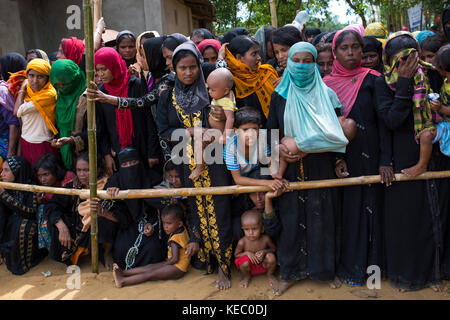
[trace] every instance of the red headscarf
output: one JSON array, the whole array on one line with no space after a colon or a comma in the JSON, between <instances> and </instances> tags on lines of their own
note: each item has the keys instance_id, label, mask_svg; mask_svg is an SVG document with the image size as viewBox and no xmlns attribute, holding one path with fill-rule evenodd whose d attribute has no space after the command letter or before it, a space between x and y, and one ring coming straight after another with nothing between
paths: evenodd
<instances>
[{"instance_id":1,"label":"red headscarf","mask_svg":"<svg viewBox=\"0 0 450 320\"><path fill-rule=\"evenodd\" d=\"M352 25L346 27L335 34L332 47L333 49L334 60L331 73L323 78L323 80L327 86L331 88L337 95L344 109L343 115L347 117L354 105L360 88L365 78L369 73L378 76L382 75L378 72L368 68L361 67L362 62L360 61L359 65L354 69L350 70L345 68L336 58L334 53L336 44L336 40L342 32L350 30L355 31L362 36L364 35L364 28L361 26L356 26Z\"/></svg>"},{"instance_id":2,"label":"red headscarf","mask_svg":"<svg viewBox=\"0 0 450 320\"><path fill-rule=\"evenodd\" d=\"M110 47L103 47L96 52L94 56L95 61L95 65L102 64L113 74L114 79L108 83L104 83L104 86L110 95L120 97L128 97L128 84L130 77L125 62L116 50ZM132 114L130 109L120 109L116 108L116 126L118 131L121 149L132 146L132 137L134 134Z\"/></svg>"},{"instance_id":3,"label":"red headscarf","mask_svg":"<svg viewBox=\"0 0 450 320\"><path fill-rule=\"evenodd\" d=\"M66 58L71 60L77 64L79 66L85 49L85 45L83 41L74 37L70 37L69 39L65 38L61 39L61 44L64 54Z\"/></svg>"},{"instance_id":4,"label":"red headscarf","mask_svg":"<svg viewBox=\"0 0 450 320\"><path fill-rule=\"evenodd\" d=\"M219 41L215 39L205 39L199 43L198 46L199 51L203 54L205 50L209 47L213 47L216 51L217 53L220 51L221 47L221 45Z\"/></svg>"}]
</instances>

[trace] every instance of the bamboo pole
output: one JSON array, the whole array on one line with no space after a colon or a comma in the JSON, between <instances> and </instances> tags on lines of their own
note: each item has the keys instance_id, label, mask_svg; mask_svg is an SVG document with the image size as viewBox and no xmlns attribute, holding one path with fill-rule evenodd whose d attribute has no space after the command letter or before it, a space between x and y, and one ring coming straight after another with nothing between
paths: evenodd
<instances>
[{"instance_id":1,"label":"bamboo pole","mask_svg":"<svg viewBox=\"0 0 450 320\"><path fill-rule=\"evenodd\" d=\"M108 196L105 190L98 191L97 197L104 199L130 199L187 196L236 194L271 191L269 187L261 186L245 186L233 185L229 186L202 188L183 188L161 189L137 189L120 191L118 195L114 197ZM288 190L300 190L350 186L380 183L382 178L378 175L364 176L340 179L318 180L299 182L290 182ZM57 188L14 183L0 182L0 186L6 189L18 190L32 192L41 192L59 194L71 196L78 196L83 199L88 199L90 196L90 189L79 189ZM403 174L395 174L395 183L407 181L437 179L450 178L450 171L427 172L417 177L413 178L407 176Z\"/></svg>"},{"instance_id":2,"label":"bamboo pole","mask_svg":"<svg viewBox=\"0 0 450 320\"><path fill-rule=\"evenodd\" d=\"M91 200L97 196L97 154L95 120L95 107L94 102L87 100L88 141L89 155L89 175L90 195L89 197ZM92 88L91 82L94 80L94 61L93 38L93 28L92 9L90 0L83 0L84 18L85 46L86 64L86 77L87 87ZM90 212L91 216L91 236L92 272L98 273L98 237L97 210L91 210Z\"/></svg>"},{"instance_id":3,"label":"bamboo pole","mask_svg":"<svg viewBox=\"0 0 450 320\"><path fill-rule=\"evenodd\" d=\"M93 26L96 27L99 20L101 19L102 15L102 0L92 0L93 12Z\"/></svg>"},{"instance_id":4,"label":"bamboo pole","mask_svg":"<svg viewBox=\"0 0 450 320\"><path fill-rule=\"evenodd\" d=\"M269 0L270 11L271 15L271 22L273 27L277 28L278 23L277 14L276 5L274 0Z\"/></svg>"}]
</instances>

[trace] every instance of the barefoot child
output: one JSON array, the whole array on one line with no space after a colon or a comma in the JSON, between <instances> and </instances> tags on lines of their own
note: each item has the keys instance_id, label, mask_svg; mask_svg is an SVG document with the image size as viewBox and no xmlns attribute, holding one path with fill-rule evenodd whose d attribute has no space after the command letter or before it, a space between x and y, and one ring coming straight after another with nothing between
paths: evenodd
<instances>
[{"instance_id":1,"label":"barefoot child","mask_svg":"<svg viewBox=\"0 0 450 320\"><path fill-rule=\"evenodd\" d=\"M243 107L236 112L234 124L235 134L228 139L224 151L224 157L227 168L231 172L234 182L239 185L256 186L267 186L275 190L279 189L287 185L288 181L284 180L255 179L248 177L250 173L260 168L260 163L257 158L261 154L258 149L259 130L261 129L262 125L261 115L259 111L251 107ZM264 153L269 154L268 147Z\"/></svg>"},{"instance_id":2,"label":"barefoot child","mask_svg":"<svg viewBox=\"0 0 450 320\"><path fill-rule=\"evenodd\" d=\"M169 245L168 258L166 261L141 267L134 268L127 270L121 270L117 264L114 264L113 271L113 276L117 287L120 288L127 285L131 285L153 280L165 280L178 279L184 276L187 271L190 264L190 260L185 252L189 241L189 236L183 222L184 212L180 205L171 204L164 208L161 215L164 231L169 236L168 245Z\"/></svg>"},{"instance_id":3,"label":"barefoot child","mask_svg":"<svg viewBox=\"0 0 450 320\"><path fill-rule=\"evenodd\" d=\"M316 64L318 54L316 48L307 42L300 42L293 45L289 50L287 65L281 82L275 91L286 100L285 115L284 121L285 125L282 139L279 148L285 152L297 155L304 153L321 153L330 151L344 153L349 140L353 139L356 134L356 124L353 119L337 118L335 109L343 109L335 92L325 85ZM272 174L272 178L281 179L287 167L287 162L281 159L278 172Z\"/></svg>"},{"instance_id":4,"label":"barefoot child","mask_svg":"<svg viewBox=\"0 0 450 320\"><path fill-rule=\"evenodd\" d=\"M276 260L275 253L276 247L268 235L263 234L264 230L261 213L256 210L249 210L244 213L241 218L242 228L244 232L244 237L240 239L235 250L235 263L242 275L242 279L240 283L241 287L246 288L252 275L267 274L271 287L276 286L277 281L273 274L276 268Z\"/></svg>"},{"instance_id":5,"label":"barefoot child","mask_svg":"<svg viewBox=\"0 0 450 320\"><path fill-rule=\"evenodd\" d=\"M219 141L221 144L225 144L233 128L234 120L234 112L237 111L235 97L232 89L234 85L234 79L232 74L227 68L219 68L211 72L207 79L207 82L209 93L212 99L212 105L219 106L223 109L226 117L225 128L223 133ZM203 158L201 163L197 163L195 168L189 178L193 180L200 176L204 169ZM195 143L196 150L202 149L202 145L201 141L197 139Z\"/></svg>"}]
</instances>

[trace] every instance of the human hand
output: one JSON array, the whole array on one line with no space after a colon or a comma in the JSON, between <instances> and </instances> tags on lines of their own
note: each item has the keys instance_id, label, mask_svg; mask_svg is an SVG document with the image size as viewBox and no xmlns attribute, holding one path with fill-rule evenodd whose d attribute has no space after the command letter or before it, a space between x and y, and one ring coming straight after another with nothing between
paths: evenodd
<instances>
[{"instance_id":1,"label":"human hand","mask_svg":"<svg viewBox=\"0 0 450 320\"><path fill-rule=\"evenodd\" d=\"M103 211L100 202L101 200L98 198L96 197L91 200L90 201L90 210L92 211L96 211L99 216L101 216L103 215Z\"/></svg>"},{"instance_id":2,"label":"human hand","mask_svg":"<svg viewBox=\"0 0 450 320\"><path fill-rule=\"evenodd\" d=\"M58 239L61 245L67 248L71 248L72 239L71 238L69 230L63 221L61 219L54 225L58 228L59 234L59 239Z\"/></svg>"},{"instance_id":3,"label":"human hand","mask_svg":"<svg viewBox=\"0 0 450 320\"><path fill-rule=\"evenodd\" d=\"M188 257L189 258L190 258L199 252L200 248L199 243L195 242L192 242L188 243L188 244L185 252Z\"/></svg>"},{"instance_id":4,"label":"human hand","mask_svg":"<svg viewBox=\"0 0 450 320\"><path fill-rule=\"evenodd\" d=\"M108 102L108 95L99 90L97 84L93 81L91 81L91 84L93 88L88 88L87 87L86 92L88 99L88 101L92 101L96 102L97 101L105 103Z\"/></svg>"},{"instance_id":5,"label":"human hand","mask_svg":"<svg viewBox=\"0 0 450 320\"><path fill-rule=\"evenodd\" d=\"M410 54L407 59L406 61L400 58L400 62L398 68L398 77L408 78L409 79L413 77L416 73L419 65L419 58L417 54Z\"/></svg>"},{"instance_id":6,"label":"human hand","mask_svg":"<svg viewBox=\"0 0 450 320\"><path fill-rule=\"evenodd\" d=\"M106 29L106 24L105 26L104 18L102 17L98 20L96 28L96 32L100 33L101 34L105 33Z\"/></svg>"},{"instance_id":7,"label":"human hand","mask_svg":"<svg viewBox=\"0 0 450 320\"><path fill-rule=\"evenodd\" d=\"M152 168L158 164L159 163L159 159L157 158L149 158L148 161L149 167Z\"/></svg>"},{"instance_id":8,"label":"human hand","mask_svg":"<svg viewBox=\"0 0 450 320\"><path fill-rule=\"evenodd\" d=\"M109 187L111 188L107 188L106 192L108 196L114 197L118 196L120 189L116 187Z\"/></svg>"},{"instance_id":9,"label":"human hand","mask_svg":"<svg viewBox=\"0 0 450 320\"><path fill-rule=\"evenodd\" d=\"M151 225L153 224L148 223L144 225L144 235L148 237L152 236L154 234L154 230L155 231L153 226Z\"/></svg>"},{"instance_id":10,"label":"human hand","mask_svg":"<svg viewBox=\"0 0 450 320\"><path fill-rule=\"evenodd\" d=\"M72 138L70 137L64 137L57 139L53 139L51 142L52 147L56 148L60 148L67 144L70 144L72 142Z\"/></svg>"},{"instance_id":11,"label":"human hand","mask_svg":"<svg viewBox=\"0 0 450 320\"><path fill-rule=\"evenodd\" d=\"M288 186L283 186L283 187L274 191L270 191L265 193L265 198L270 199L272 199L278 197L284 193L285 192L292 192L292 190L288 190L287 187Z\"/></svg>"},{"instance_id":12,"label":"human hand","mask_svg":"<svg viewBox=\"0 0 450 320\"><path fill-rule=\"evenodd\" d=\"M266 254L265 250L259 250L261 251L257 251L255 254L256 258L260 261L259 263L263 262Z\"/></svg>"},{"instance_id":13,"label":"human hand","mask_svg":"<svg viewBox=\"0 0 450 320\"><path fill-rule=\"evenodd\" d=\"M222 43L221 49L219 51L218 55L218 59L225 59L226 48L228 45L228 43L224 43L223 45Z\"/></svg>"},{"instance_id":14,"label":"human hand","mask_svg":"<svg viewBox=\"0 0 450 320\"><path fill-rule=\"evenodd\" d=\"M226 121L226 116L224 111L222 107L213 105L210 105L210 115L216 119L218 119L215 121L223 122L221 121Z\"/></svg>"},{"instance_id":15,"label":"human hand","mask_svg":"<svg viewBox=\"0 0 450 320\"><path fill-rule=\"evenodd\" d=\"M29 79L25 79L22 83L21 86L20 90L21 90L25 91L27 86L28 80Z\"/></svg>"},{"instance_id":16,"label":"human hand","mask_svg":"<svg viewBox=\"0 0 450 320\"><path fill-rule=\"evenodd\" d=\"M111 155L110 156L109 154L104 157L105 165L105 170L108 176L112 176L115 170L116 171L117 169L114 160Z\"/></svg>"},{"instance_id":17,"label":"human hand","mask_svg":"<svg viewBox=\"0 0 450 320\"><path fill-rule=\"evenodd\" d=\"M284 179L280 180L281 179L275 179L273 180L266 180L268 186L274 191L278 190L282 189L281 190L285 189L288 185L288 181Z\"/></svg>"},{"instance_id":18,"label":"human hand","mask_svg":"<svg viewBox=\"0 0 450 320\"><path fill-rule=\"evenodd\" d=\"M259 260L254 253L250 252L246 252L248 253L246 254L250 260L253 264L259 264L260 262Z\"/></svg>"},{"instance_id":19,"label":"human hand","mask_svg":"<svg viewBox=\"0 0 450 320\"><path fill-rule=\"evenodd\" d=\"M335 172L338 178L344 178L348 176L349 176L349 174L346 163L345 161L341 159L341 160L338 161L335 167Z\"/></svg>"},{"instance_id":20,"label":"human hand","mask_svg":"<svg viewBox=\"0 0 450 320\"><path fill-rule=\"evenodd\" d=\"M276 87L279 85L283 78L281 77L277 78L273 83L273 86Z\"/></svg>"},{"instance_id":21,"label":"human hand","mask_svg":"<svg viewBox=\"0 0 450 320\"><path fill-rule=\"evenodd\" d=\"M431 109L436 112L439 112L442 106L441 102L438 100L434 100L430 102Z\"/></svg>"},{"instance_id":22,"label":"human hand","mask_svg":"<svg viewBox=\"0 0 450 320\"><path fill-rule=\"evenodd\" d=\"M395 179L394 171L392 166L380 166L379 169L379 173L381 177L381 181L382 185L384 183L387 187L390 186Z\"/></svg>"},{"instance_id":23,"label":"human hand","mask_svg":"<svg viewBox=\"0 0 450 320\"><path fill-rule=\"evenodd\" d=\"M135 65L133 64L129 66L128 70L128 74L133 75L137 77L139 77L139 71Z\"/></svg>"}]
</instances>

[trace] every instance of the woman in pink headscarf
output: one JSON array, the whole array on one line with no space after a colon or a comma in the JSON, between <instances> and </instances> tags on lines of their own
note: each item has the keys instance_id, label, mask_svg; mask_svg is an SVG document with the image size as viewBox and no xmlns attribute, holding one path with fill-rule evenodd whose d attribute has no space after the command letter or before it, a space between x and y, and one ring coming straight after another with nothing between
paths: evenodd
<instances>
[{"instance_id":1,"label":"woman in pink headscarf","mask_svg":"<svg viewBox=\"0 0 450 320\"><path fill-rule=\"evenodd\" d=\"M333 40L333 54L335 58L332 68L332 72L324 78L325 84L335 91L343 107L343 115L355 121L357 125L357 132L355 138L348 144L344 158L337 160L337 173L340 178L382 174L382 180L389 186L393 178L393 171L391 165L390 142L387 129L378 118L376 113L374 89L375 81L380 75L377 71L361 67L364 28L360 26L349 26L337 32ZM341 280L350 285L362 285L366 280L366 270L369 265L377 265L383 268L381 216L382 204L383 186L379 184L345 187L342 191L342 202L343 206L341 256L338 266L338 276Z\"/></svg>"}]
</instances>

